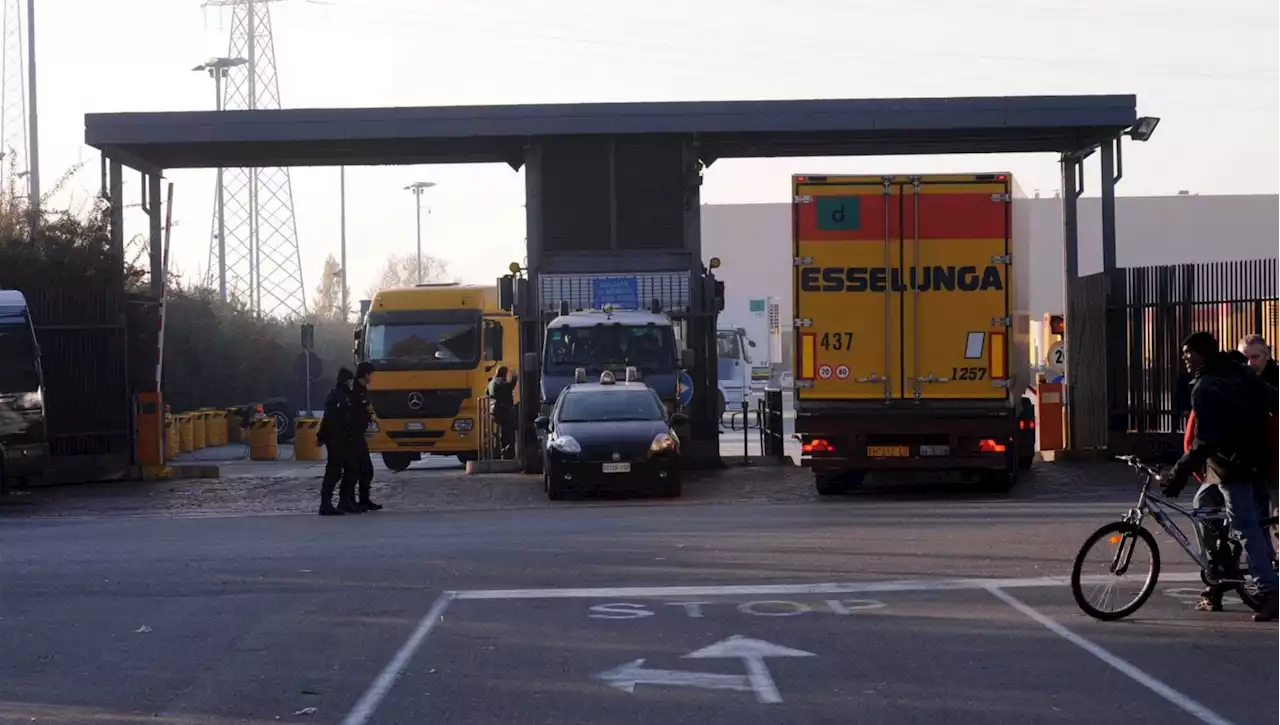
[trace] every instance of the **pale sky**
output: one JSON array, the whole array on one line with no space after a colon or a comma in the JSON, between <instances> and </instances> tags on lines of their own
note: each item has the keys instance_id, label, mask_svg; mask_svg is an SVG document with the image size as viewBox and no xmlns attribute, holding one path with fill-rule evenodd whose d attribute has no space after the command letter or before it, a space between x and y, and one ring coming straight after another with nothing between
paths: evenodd
<instances>
[{"instance_id":1,"label":"pale sky","mask_svg":"<svg viewBox=\"0 0 1280 725\"><path fill-rule=\"evenodd\" d=\"M1164 119L1151 143L1127 145L1122 195L1277 193L1280 75L1277 3L1272 0L854 0L653 0L643 3L537 0L282 0L271 4L282 102L292 108L565 102L1136 93L1141 114ZM200 0L37 0L41 168L46 189L77 160L87 165L67 189L74 205L98 189L98 154L83 144L83 116L86 112L212 110L213 81L192 66L227 52L230 10L202 9ZM453 273L468 282L489 283L524 254L523 177L502 164L460 166L355 168L348 170L348 242L353 300L359 298L388 254L414 250L414 202L403 186L417 180L435 181L424 223L424 251L447 261ZM1009 170L1027 191L1051 195L1058 185L1056 159L1045 155L719 161L708 171L702 193L704 203L786 201L791 173L890 173ZM338 170L294 169L292 178L305 284L314 290L323 258L338 249ZM189 276L207 265L214 189L213 170L171 171L175 187L173 261ZM136 202L140 191L136 175L126 177L126 200ZM129 234L145 229L142 213L129 211ZM1097 192L1096 158L1088 167L1090 192Z\"/></svg>"}]
</instances>

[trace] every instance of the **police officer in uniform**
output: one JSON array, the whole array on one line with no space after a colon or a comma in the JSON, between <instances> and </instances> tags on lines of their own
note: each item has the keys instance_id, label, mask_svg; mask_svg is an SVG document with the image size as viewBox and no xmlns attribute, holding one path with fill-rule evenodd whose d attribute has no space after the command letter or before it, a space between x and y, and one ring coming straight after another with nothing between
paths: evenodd
<instances>
[{"instance_id":1,"label":"police officer in uniform","mask_svg":"<svg viewBox=\"0 0 1280 725\"><path fill-rule=\"evenodd\" d=\"M338 373L336 384L325 402L324 415L317 433L317 441L326 448L327 460L321 487L320 515L329 516L360 512L354 500L354 491L358 470L351 465L352 455L358 443L363 441L364 427L359 425L358 417L353 407L353 385L355 376L348 368L341 368ZM339 488L338 505L334 507L333 496L335 488Z\"/></svg>"},{"instance_id":2,"label":"police officer in uniform","mask_svg":"<svg viewBox=\"0 0 1280 725\"><path fill-rule=\"evenodd\" d=\"M370 496L374 471L365 433L373 417L373 410L368 397L368 386L375 368L372 363L365 361L357 366L352 390L353 400L353 407L359 420L361 431L357 446L353 451L351 465L355 469L359 485L359 497L356 503L357 507L364 511L376 511L384 508L372 500Z\"/></svg>"}]
</instances>

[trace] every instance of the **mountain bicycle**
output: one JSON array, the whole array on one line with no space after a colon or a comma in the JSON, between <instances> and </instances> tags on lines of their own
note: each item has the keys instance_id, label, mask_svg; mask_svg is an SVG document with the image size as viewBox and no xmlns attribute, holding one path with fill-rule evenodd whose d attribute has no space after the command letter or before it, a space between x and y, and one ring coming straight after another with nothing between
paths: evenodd
<instances>
[{"instance_id":1,"label":"mountain bicycle","mask_svg":"<svg viewBox=\"0 0 1280 725\"><path fill-rule=\"evenodd\" d=\"M1262 607L1262 600L1253 577L1242 564L1243 546L1237 533L1231 528L1225 509L1220 507L1184 507L1151 490L1152 483L1160 480L1159 472L1134 456L1118 456L1120 460L1136 471L1142 481L1137 505L1126 513L1121 520L1101 527L1087 538L1075 559L1071 576L1071 589L1077 605L1089 616L1105 621L1114 621L1131 615L1143 606L1154 592L1161 569L1160 553L1156 540L1142 524L1148 515L1173 539L1200 568L1200 579L1208 586L1220 586L1233 589L1250 609L1257 611ZM1149 557L1144 578L1136 595L1118 608L1110 608L1115 580L1129 575L1141 542ZM1106 557L1110 562L1105 574L1098 576L1083 576L1085 561L1093 548L1100 544L1110 549ZM1172 519L1170 511L1177 512L1192 521L1198 531L1217 532L1207 549L1199 534L1193 544ZM1099 604L1086 597L1086 585L1091 587L1091 592L1101 592L1106 602ZM1265 533L1276 525L1276 516L1260 520Z\"/></svg>"}]
</instances>

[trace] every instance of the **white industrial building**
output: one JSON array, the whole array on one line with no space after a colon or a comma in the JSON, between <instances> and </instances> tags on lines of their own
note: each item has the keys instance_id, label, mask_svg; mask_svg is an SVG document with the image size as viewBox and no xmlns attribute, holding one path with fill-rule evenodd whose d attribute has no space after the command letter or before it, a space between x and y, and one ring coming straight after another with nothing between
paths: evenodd
<instances>
[{"instance_id":1,"label":"white industrial building","mask_svg":"<svg viewBox=\"0 0 1280 725\"><path fill-rule=\"evenodd\" d=\"M1280 240L1280 195L1207 196L1184 194L1175 196L1116 198L1117 264L1123 267L1269 258L1276 258ZM716 255L723 263L716 273L726 284L726 308L721 321L752 328L750 300L776 298L785 339L790 337L791 303L791 206L784 203L703 205L701 211L702 248L705 261ZM1063 311L1063 256L1061 199L1051 197L1022 200L1031 208L1032 240L1031 319ZM1102 270L1100 198L1084 196L1079 204L1080 274L1091 274Z\"/></svg>"}]
</instances>

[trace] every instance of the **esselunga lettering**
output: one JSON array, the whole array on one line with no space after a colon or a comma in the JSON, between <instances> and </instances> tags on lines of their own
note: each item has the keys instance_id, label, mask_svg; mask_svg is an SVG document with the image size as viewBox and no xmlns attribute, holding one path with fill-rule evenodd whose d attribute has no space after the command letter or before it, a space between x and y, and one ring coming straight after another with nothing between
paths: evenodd
<instances>
[{"instance_id":1,"label":"esselunga lettering","mask_svg":"<svg viewBox=\"0 0 1280 725\"><path fill-rule=\"evenodd\" d=\"M983 268L972 266L932 266L901 268L871 267L801 267L799 273L799 287L804 292L874 292L918 290L923 291L956 291L969 292L1005 289L999 265L990 265Z\"/></svg>"}]
</instances>

